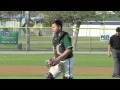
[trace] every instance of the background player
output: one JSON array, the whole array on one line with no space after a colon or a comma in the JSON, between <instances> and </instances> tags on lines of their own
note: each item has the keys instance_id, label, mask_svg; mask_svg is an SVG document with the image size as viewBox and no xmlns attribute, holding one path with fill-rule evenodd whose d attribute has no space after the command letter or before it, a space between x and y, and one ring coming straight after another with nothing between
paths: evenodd
<instances>
[{"instance_id":1,"label":"background player","mask_svg":"<svg viewBox=\"0 0 120 90\"><path fill-rule=\"evenodd\" d=\"M114 61L114 71L112 77L119 78L120 78L120 27L117 27L116 30L116 34L112 35L110 38L108 49L108 55L110 58L111 54L110 52L111 50L112 47L112 54Z\"/></svg>"}]
</instances>

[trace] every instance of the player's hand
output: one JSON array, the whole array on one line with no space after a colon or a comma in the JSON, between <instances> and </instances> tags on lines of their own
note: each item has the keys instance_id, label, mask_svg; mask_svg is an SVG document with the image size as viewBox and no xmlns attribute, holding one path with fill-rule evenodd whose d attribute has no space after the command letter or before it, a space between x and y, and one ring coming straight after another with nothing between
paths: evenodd
<instances>
[{"instance_id":1,"label":"player's hand","mask_svg":"<svg viewBox=\"0 0 120 90\"><path fill-rule=\"evenodd\" d=\"M60 61L55 58L53 58L51 64L51 66L54 66L60 63Z\"/></svg>"},{"instance_id":2,"label":"player's hand","mask_svg":"<svg viewBox=\"0 0 120 90\"><path fill-rule=\"evenodd\" d=\"M111 57L111 53L108 53L108 57Z\"/></svg>"},{"instance_id":3,"label":"player's hand","mask_svg":"<svg viewBox=\"0 0 120 90\"><path fill-rule=\"evenodd\" d=\"M48 67L54 66L60 63L60 61L54 58L50 58L52 59L46 60L45 65Z\"/></svg>"}]
</instances>

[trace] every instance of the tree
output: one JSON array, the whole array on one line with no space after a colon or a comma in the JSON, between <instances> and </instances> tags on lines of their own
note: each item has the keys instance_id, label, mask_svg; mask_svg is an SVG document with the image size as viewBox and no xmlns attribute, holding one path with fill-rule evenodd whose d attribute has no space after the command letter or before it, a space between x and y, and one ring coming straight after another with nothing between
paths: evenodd
<instances>
[{"instance_id":1,"label":"tree","mask_svg":"<svg viewBox=\"0 0 120 90\"><path fill-rule=\"evenodd\" d=\"M105 25L106 17L112 17L110 16L115 15L115 12L111 11L96 11L96 15L97 15L100 21L102 21L101 25L103 25L104 29L103 27L104 32L103 32L105 35L105 28L104 30L105 26L104 28Z\"/></svg>"},{"instance_id":2,"label":"tree","mask_svg":"<svg viewBox=\"0 0 120 90\"><path fill-rule=\"evenodd\" d=\"M0 11L0 17L7 16L11 16L19 14L21 11Z\"/></svg>"},{"instance_id":3,"label":"tree","mask_svg":"<svg viewBox=\"0 0 120 90\"><path fill-rule=\"evenodd\" d=\"M94 19L96 15L95 11L50 11L46 12L41 12L47 15L44 19L45 19L45 22L49 25L51 25L52 21L56 19L60 19L64 22L69 22L75 24L76 24L76 29L74 33L75 33L74 40L73 39L73 44L74 50L76 50L77 40L78 40L79 28L81 24L81 22L86 21L93 20Z\"/></svg>"}]
</instances>

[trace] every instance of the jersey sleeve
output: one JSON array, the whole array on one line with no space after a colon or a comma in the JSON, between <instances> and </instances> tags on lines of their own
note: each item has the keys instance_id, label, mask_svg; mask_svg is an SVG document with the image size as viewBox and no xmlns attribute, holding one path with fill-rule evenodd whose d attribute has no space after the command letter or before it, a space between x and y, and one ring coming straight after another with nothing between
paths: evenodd
<instances>
[{"instance_id":1,"label":"jersey sleeve","mask_svg":"<svg viewBox=\"0 0 120 90\"><path fill-rule=\"evenodd\" d=\"M72 48L73 48L71 41L71 38L67 33L64 37L63 44L65 48L65 49Z\"/></svg>"}]
</instances>

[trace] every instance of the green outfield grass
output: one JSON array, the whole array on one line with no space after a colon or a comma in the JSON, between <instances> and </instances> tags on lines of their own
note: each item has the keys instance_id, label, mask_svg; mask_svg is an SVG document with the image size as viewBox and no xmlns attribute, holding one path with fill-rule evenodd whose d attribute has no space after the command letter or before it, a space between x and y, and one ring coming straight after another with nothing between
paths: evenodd
<instances>
[{"instance_id":1,"label":"green outfield grass","mask_svg":"<svg viewBox=\"0 0 120 90\"><path fill-rule=\"evenodd\" d=\"M12 54L0 54L0 65L20 65L24 66L22 65L27 66L44 66L45 60L49 59L49 58L53 57L53 54L17 54L19 55L15 54L16 55ZM99 55L87 55L75 54L74 56L75 62L75 66L85 66L100 67L111 67L113 66L113 62L112 58L110 58L106 55L103 54Z\"/></svg>"},{"instance_id":2,"label":"green outfield grass","mask_svg":"<svg viewBox=\"0 0 120 90\"><path fill-rule=\"evenodd\" d=\"M38 41L51 41L53 37L54 36L31 36L31 40ZM100 37L78 37L78 41L88 41L90 39L94 41L99 41L100 39ZM26 40L26 36L23 36L19 35L19 40L24 40L25 41ZM71 36L72 39L75 37Z\"/></svg>"},{"instance_id":3,"label":"green outfield grass","mask_svg":"<svg viewBox=\"0 0 120 90\"><path fill-rule=\"evenodd\" d=\"M108 44L106 43L94 43L96 44L93 43L90 45L87 43L80 43L78 42L76 49L79 50L80 49L85 49L83 50L88 49L89 49L90 46L91 48L92 49L100 49L98 50L102 49L106 49L107 51L107 48ZM35 49L39 50L43 49L50 50L54 49L51 47L53 47L51 42L49 42L45 44L41 43L40 44L39 40L37 44L31 43L30 47L31 45L31 49ZM2 49L7 49L5 50L9 49L13 50L11 49L16 49L17 51L17 46L18 48L17 44L11 44L13 45L9 44L1 44L0 47ZM25 49L26 48L26 44L22 43L22 48Z\"/></svg>"},{"instance_id":4,"label":"green outfield grass","mask_svg":"<svg viewBox=\"0 0 120 90\"><path fill-rule=\"evenodd\" d=\"M5 65L8 66L6 65L11 66L9 65L14 66L19 66L17 65L22 66L44 66L45 60L50 58L54 56L51 54L14 54L16 55L12 54L0 54L0 65L3 66ZM108 56L103 54L97 55L88 55L76 54L74 55L75 61L75 66L82 66L86 67L84 66L89 67L87 66L96 67L113 67L113 62L112 58L106 57ZM44 75L0 75L0 79L44 79ZM75 74L74 79L111 79L111 75L76 75ZM61 75L56 79L62 79L62 75Z\"/></svg>"}]
</instances>

